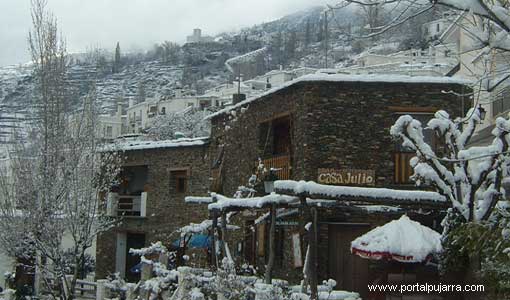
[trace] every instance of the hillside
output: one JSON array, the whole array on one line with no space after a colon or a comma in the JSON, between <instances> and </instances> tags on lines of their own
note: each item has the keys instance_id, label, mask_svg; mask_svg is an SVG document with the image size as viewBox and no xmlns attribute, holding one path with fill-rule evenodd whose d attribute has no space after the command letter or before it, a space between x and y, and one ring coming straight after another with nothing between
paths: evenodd
<instances>
[{"instance_id":1,"label":"hillside","mask_svg":"<svg viewBox=\"0 0 510 300\"><path fill-rule=\"evenodd\" d=\"M273 69L303 66L320 68L348 65L354 55L371 47L375 51L385 51L385 44L377 40L363 41L354 40L351 33L360 31L365 25L354 10L340 10L328 14L328 35L325 34L324 7L314 7L307 10L295 13L274 21L242 29L237 32L220 34L215 37L214 42L185 44L181 46L170 42L163 42L145 53L122 53L119 69L113 72L113 53L103 50L92 53L71 55L68 78L71 98L77 108L80 99L96 87L97 98L103 113L110 113L115 110L118 100L126 107L129 100L142 101L147 98L162 98L171 97L176 86L184 88L191 94L200 94L212 87L232 80L236 75L228 71L224 64L226 60L263 47L268 48L263 56L254 61L241 64L238 69L245 80ZM27 109L32 100L34 81L31 74L30 66L10 66L0 68L0 102L3 108L0 114L0 134L6 134L7 129L11 127L13 118L22 120L29 119L31 114ZM404 41L408 34L385 37L385 42L394 47ZM327 51L327 65L325 57Z\"/></svg>"}]
</instances>

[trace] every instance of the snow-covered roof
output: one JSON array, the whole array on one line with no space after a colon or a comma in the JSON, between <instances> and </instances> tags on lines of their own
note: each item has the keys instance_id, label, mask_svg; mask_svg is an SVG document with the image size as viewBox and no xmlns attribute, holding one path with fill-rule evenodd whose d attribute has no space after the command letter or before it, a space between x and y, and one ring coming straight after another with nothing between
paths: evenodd
<instances>
[{"instance_id":1,"label":"snow-covered roof","mask_svg":"<svg viewBox=\"0 0 510 300\"><path fill-rule=\"evenodd\" d=\"M281 180L274 182L275 191L279 193L291 192L296 195L303 194L307 196L328 199L336 199L343 198L367 200L371 202L378 202L382 204L389 203L393 201L405 203L422 202L427 202L431 203L444 204L448 203L445 197L436 192L409 190L399 190L383 188L370 188L364 187L342 186L324 185L318 184L312 181L304 181Z\"/></svg>"},{"instance_id":2,"label":"snow-covered roof","mask_svg":"<svg viewBox=\"0 0 510 300\"><path fill-rule=\"evenodd\" d=\"M287 82L280 86L271 89L254 97L249 98L234 105L221 110L215 113L209 115L204 119L210 119L246 105L257 100L301 82L366 82L397 83L412 83L435 84L461 84L466 85L471 83L471 81L465 79L449 77L425 76L414 76L385 74L365 74L361 75L345 74L317 74L308 74Z\"/></svg>"},{"instance_id":3,"label":"snow-covered roof","mask_svg":"<svg viewBox=\"0 0 510 300\"><path fill-rule=\"evenodd\" d=\"M391 259L403 262L423 262L432 254L438 253L442 251L441 240L441 235L437 232L410 219L404 214L400 219L392 221L382 226L380 226L357 238L351 242L351 252L363 257L374 259Z\"/></svg>"},{"instance_id":4,"label":"snow-covered roof","mask_svg":"<svg viewBox=\"0 0 510 300\"><path fill-rule=\"evenodd\" d=\"M148 149L171 148L183 147L200 146L205 145L208 141L208 137L200 137L198 138L183 138L171 140L151 141L125 141L119 142L106 146L102 151L123 151L144 150Z\"/></svg>"}]
</instances>

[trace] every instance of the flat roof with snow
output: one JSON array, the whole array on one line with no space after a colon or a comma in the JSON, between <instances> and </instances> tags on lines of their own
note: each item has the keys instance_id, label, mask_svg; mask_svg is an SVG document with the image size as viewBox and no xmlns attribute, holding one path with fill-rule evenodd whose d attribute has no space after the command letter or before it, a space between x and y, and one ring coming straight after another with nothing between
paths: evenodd
<instances>
[{"instance_id":1,"label":"flat roof with snow","mask_svg":"<svg viewBox=\"0 0 510 300\"><path fill-rule=\"evenodd\" d=\"M204 145L208 143L208 137L200 137L198 138L183 138L171 140L151 141L127 141L117 142L113 144L109 145L105 147L104 151L125 151L142 150L151 149L170 148L185 147L200 146Z\"/></svg>"},{"instance_id":2,"label":"flat roof with snow","mask_svg":"<svg viewBox=\"0 0 510 300\"><path fill-rule=\"evenodd\" d=\"M284 89L301 82L364 82L371 83L375 82L388 83L412 83L435 84L456 84L467 85L473 82L465 79L449 77L421 76L394 75L392 74L365 74L361 75L345 74L309 74L297 78L282 85L283 86L276 87L256 96L249 98L234 105L221 110L213 114L207 116L205 119L211 119L218 116L238 108Z\"/></svg>"}]
</instances>

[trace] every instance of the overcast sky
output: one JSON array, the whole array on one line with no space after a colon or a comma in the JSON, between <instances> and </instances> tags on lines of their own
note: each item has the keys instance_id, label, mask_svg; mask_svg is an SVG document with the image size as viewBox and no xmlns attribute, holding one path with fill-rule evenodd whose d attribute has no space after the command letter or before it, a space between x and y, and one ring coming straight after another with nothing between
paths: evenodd
<instances>
[{"instance_id":1,"label":"overcast sky","mask_svg":"<svg viewBox=\"0 0 510 300\"><path fill-rule=\"evenodd\" d=\"M91 46L98 46L113 49L118 40L124 50L146 48L154 43L169 40L181 43L185 41L185 37L190 34L193 28L202 28L203 34L212 35L225 31L235 30L251 25L273 20L288 14L313 6L334 2L333 0L48 0L49 8L56 16L67 41L69 52L80 52ZM28 58L27 47L27 35L31 25L30 14L30 0L0 0L0 66L26 62Z\"/></svg>"}]
</instances>

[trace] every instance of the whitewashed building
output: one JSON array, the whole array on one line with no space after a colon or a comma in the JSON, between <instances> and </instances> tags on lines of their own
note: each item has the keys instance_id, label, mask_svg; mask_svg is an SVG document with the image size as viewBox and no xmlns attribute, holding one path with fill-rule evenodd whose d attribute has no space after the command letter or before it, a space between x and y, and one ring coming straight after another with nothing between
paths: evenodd
<instances>
[{"instance_id":1,"label":"whitewashed building","mask_svg":"<svg viewBox=\"0 0 510 300\"><path fill-rule=\"evenodd\" d=\"M214 40L214 38L210 36L202 36L202 32L200 28L197 28L193 29L193 34L189 36L187 36L187 43L200 43L213 42Z\"/></svg>"}]
</instances>

